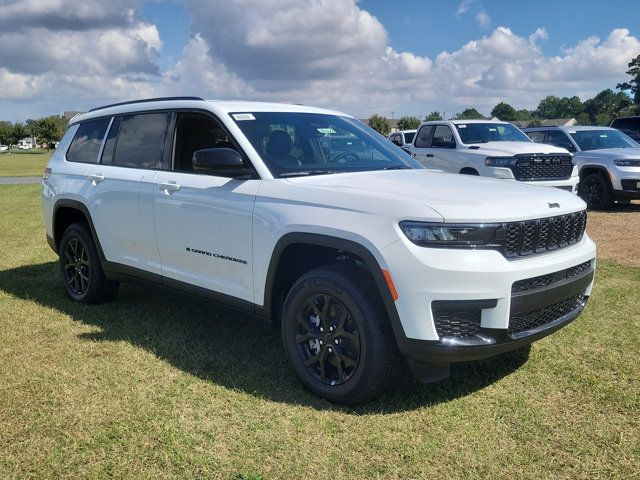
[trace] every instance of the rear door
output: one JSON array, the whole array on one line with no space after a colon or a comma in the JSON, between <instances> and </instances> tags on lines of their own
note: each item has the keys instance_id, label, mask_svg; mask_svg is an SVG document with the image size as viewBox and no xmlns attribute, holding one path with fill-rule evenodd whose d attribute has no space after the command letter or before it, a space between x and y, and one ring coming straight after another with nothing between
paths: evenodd
<instances>
[{"instance_id":1,"label":"rear door","mask_svg":"<svg viewBox=\"0 0 640 480\"><path fill-rule=\"evenodd\" d=\"M163 283L169 286L183 287L187 284L254 303L252 272L252 222L255 197L260 181L255 178L233 178L195 172L191 163L194 152L201 149L221 147L240 150L218 119L209 113L191 112L176 112L174 124L171 129L171 154L165 169L157 175L154 191L154 209L158 251L162 262Z\"/></svg>"},{"instance_id":2,"label":"rear door","mask_svg":"<svg viewBox=\"0 0 640 480\"><path fill-rule=\"evenodd\" d=\"M412 150L412 154L415 159L427 168L435 168L433 160L433 153L430 147L431 138L434 127L433 125L425 125L420 127L414 139Z\"/></svg>"},{"instance_id":3,"label":"rear door","mask_svg":"<svg viewBox=\"0 0 640 480\"><path fill-rule=\"evenodd\" d=\"M111 121L109 130L100 157L100 163L92 166L88 175L89 206L95 228L107 261L119 264L115 266L127 274L127 266L159 275L161 271L159 254L156 245L153 211L153 195L156 175L162 159L168 112L151 112L114 117Z\"/></svg>"}]
</instances>

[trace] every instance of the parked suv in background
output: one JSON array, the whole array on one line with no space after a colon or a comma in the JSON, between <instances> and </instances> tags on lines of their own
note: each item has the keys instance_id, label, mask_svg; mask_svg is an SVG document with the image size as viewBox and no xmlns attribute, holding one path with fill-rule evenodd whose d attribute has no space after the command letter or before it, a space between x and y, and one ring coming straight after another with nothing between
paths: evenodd
<instances>
[{"instance_id":1,"label":"parked suv in background","mask_svg":"<svg viewBox=\"0 0 640 480\"><path fill-rule=\"evenodd\" d=\"M634 117L629 117L614 119L610 126L619 130L637 142L640 142L640 116L636 116Z\"/></svg>"},{"instance_id":2,"label":"parked suv in background","mask_svg":"<svg viewBox=\"0 0 640 480\"><path fill-rule=\"evenodd\" d=\"M429 121L421 124L415 137L411 150L413 157L428 168L441 170L446 172L485 176L521 182L541 186L550 186L577 193L578 176L571 155L564 149L552 146L535 145L523 132L509 123L489 120L453 120L451 121Z\"/></svg>"},{"instance_id":3,"label":"parked suv in background","mask_svg":"<svg viewBox=\"0 0 640 480\"><path fill-rule=\"evenodd\" d=\"M407 153L411 154L410 149L412 142L417 130L399 130L401 131L394 132L388 135L388 139L393 143L404 150Z\"/></svg>"},{"instance_id":4,"label":"parked suv in background","mask_svg":"<svg viewBox=\"0 0 640 480\"><path fill-rule=\"evenodd\" d=\"M580 314L591 292L595 261L595 246L585 233L585 202L567 192L429 171L361 122L342 113L304 106L182 98L148 100L99 108L74 118L44 172L42 195L47 241L58 254L62 285L71 299L88 304L112 299L121 281L140 280L221 302L270 319L281 328L284 351L299 379L315 393L335 402L358 403L372 398L397 374L402 354L420 381L434 381L447 377L450 363L487 357L527 345L563 327Z\"/></svg>"},{"instance_id":5,"label":"parked suv in background","mask_svg":"<svg viewBox=\"0 0 640 480\"><path fill-rule=\"evenodd\" d=\"M615 201L627 202L632 199L640 199L640 144L614 128L594 126L574 126L570 127L532 127L524 130L533 141L563 147L574 153L574 158L580 173L579 194L588 204L590 208L603 209L611 207Z\"/></svg>"}]
</instances>

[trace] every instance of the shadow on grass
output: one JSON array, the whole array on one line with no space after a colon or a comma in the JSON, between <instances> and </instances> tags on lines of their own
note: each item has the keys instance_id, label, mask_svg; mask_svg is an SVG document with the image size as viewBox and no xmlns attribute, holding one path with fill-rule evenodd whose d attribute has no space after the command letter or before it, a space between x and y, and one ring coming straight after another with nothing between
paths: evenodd
<instances>
[{"instance_id":1,"label":"shadow on grass","mask_svg":"<svg viewBox=\"0 0 640 480\"><path fill-rule=\"evenodd\" d=\"M185 372L207 381L232 389L236 389L270 400L308 406L318 409L333 409L358 414L397 412L445 402L461 397L490 385L520 367L528 359L528 350L524 349L483 361L453 365L450 379L431 385L415 384L409 374L394 388L372 403L354 408L337 407L314 396L303 388L285 361L278 330L252 316L208 302L165 290L123 284L117 299L110 303L94 306L77 304L68 299L59 285L57 263L48 263L0 271L0 289L19 298L36 302L69 315L73 320L99 328L100 332L80 335L93 341L127 341L150 352Z\"/></svg>"}]
</instances>

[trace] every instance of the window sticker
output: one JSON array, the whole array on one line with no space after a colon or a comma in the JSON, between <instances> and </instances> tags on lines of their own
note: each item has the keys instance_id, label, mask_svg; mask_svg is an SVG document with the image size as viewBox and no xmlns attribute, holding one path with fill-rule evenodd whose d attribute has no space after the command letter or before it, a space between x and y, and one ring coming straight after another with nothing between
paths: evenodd
<instances>
[{"instance_id":1,"label":"window sticker","mask_svg":"<svg viewBox=\"0 0 640 480\"><path fill-rule=\"evenodd\" d=\"M317 130L319 133L326 134L335 134L336 132L334 129L330 128L317 128Z\"/></svg>"},{"instance_id":2,"label":"window sticker","mask_svg":"<svg viewBox=\"0 0 640 480\"><path fill-rule=\"evenodd\" d=\"M458 125L458 128L463 129L461 128L465 128L468 126L465 124L460 124L462 125Z\"/></svg>"},{"instance_id":3,"label":"window sticker","mask_svg":"<svg viewBox=\"0 0 640 480\"><path fill-rule=\"evenodd\" d=\"M232 115L235 120L238 121L255 120L255 118L253 114L249 113L240 113L238 114L234 114Z\"/></svg>"}]
</instances>

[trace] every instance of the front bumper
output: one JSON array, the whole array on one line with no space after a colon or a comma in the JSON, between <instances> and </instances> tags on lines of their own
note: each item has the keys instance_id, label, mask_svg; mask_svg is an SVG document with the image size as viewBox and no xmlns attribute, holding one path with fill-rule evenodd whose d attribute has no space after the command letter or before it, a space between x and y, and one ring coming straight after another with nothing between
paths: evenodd
<instances>
[{"instance_id":1,"label":"front bumper","mask_svg":"<svg viewBox=\"0 0 640 480\"><path fill-rule=\"evenodd\" d=\"M395 336L399 347L420 380L432 381L446 377L442 368L424 373L426 367L443 366L448 372L448 363L481 359L521 347L552 333L577 317L584 307L592 289L595 264L595 244L585 235L579 243L553 252L509 261L496 251L431 249L416 246L402 240L383 250L392 276L396 262L402 265L403 275L393 277L400 298L395 302L399 320L394 323ZM448 336L438 332L438 308L448 308L454 311L471 310L477 322L477 331ZM576 300L571 308L565 307L554 317L540 322L536 320L548 314L549 309L565 303L570 299ZM514 325L524 317L532 321L531 328L525 327L515 332ZM571 278L563 272L573 271L578 265L589 265ZM524 290L516 290L516 286L529 282L534 286ZM536 283L535 279L550 279L547 284Z\"/></svg>"}]
</instances>

